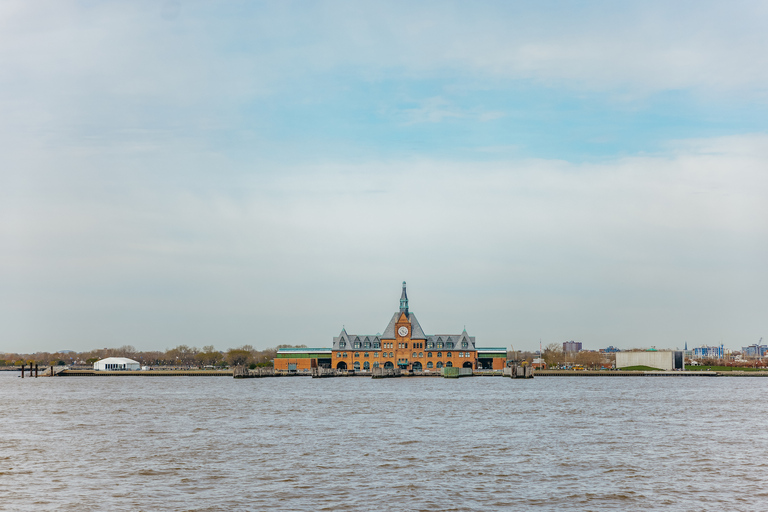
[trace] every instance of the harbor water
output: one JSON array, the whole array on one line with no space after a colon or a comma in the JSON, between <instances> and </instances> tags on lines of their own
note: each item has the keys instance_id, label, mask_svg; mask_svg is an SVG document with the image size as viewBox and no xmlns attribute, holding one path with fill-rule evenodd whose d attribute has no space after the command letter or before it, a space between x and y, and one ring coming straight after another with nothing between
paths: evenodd
<instances>
[{"instance_id":1,"label":"harbor water","mask_svg":"<svg viewBox=\"0 0 768 512\"><path fill-rule=\"evenodd\" d=\"M185 377L116 377L18 378L18 373L0 372L0 396L3 410L0 425L0 508L4 510L391 510L692 510L768 510L768 422L764 410L768 395L767 378L639 378L623 377L506 379L501 377L372 379L368 378L278 378L248 379Z\"/></svg>"}]
</instances>

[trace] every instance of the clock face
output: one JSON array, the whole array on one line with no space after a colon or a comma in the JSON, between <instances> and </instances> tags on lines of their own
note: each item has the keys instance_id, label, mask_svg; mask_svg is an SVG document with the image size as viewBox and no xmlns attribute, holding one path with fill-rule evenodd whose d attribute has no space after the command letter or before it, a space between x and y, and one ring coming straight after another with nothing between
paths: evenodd
<instances>
[{"instance_id":1,"label":"clock face","mask_svg":"<svg viewBox=\"0 0 768 512\"><path fill-rule=\"evenodd\" d=\"M398 334L402 337L407 336L408 334L408 328L405 326L401 326L398 330Z\"/></svg>"}]
</instances>

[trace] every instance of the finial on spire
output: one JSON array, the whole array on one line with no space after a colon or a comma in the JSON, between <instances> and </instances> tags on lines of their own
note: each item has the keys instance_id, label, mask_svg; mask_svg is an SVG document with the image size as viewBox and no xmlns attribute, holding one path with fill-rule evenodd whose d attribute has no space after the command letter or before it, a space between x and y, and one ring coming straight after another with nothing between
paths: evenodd
<instances>
[{"instance_id":1,"label":"finial on spire","mask_svg":"<svg viewBox=\"0 0 768 512\"><path fill-rule=\"evenodd\" d=\"M400 301L400 311L406 313L408 313L408 300L406 290L406 283L407 282L403 281L402 286L402 291Z\"/></svg>"}]
</instances>

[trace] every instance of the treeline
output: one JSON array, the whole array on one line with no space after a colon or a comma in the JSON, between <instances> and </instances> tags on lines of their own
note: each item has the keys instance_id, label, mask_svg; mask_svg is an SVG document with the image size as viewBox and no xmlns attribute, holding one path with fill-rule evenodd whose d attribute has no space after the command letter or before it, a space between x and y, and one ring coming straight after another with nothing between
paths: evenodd
<instances>
[{"instance_id":1,"label":"treeline","mask_svg":"<svg viewBox=\"0 0 768 512\"><path fill-rule=\"evenodd\" d=\"M615 360L615 354L606 354L590 351L583 351L576 353L571 352L565 353L562 349L562 344L556 343L550 343L544 349L541 356L549 368L566 365L580 365L586 368L599 369L602 365L610 363Z\"/></svg>"},{"instance_id":2,"label":"treeline","mask_svg":"<svg viewBox=\"0 0 768 512\"><path fill-rule=\"evenodd\" d=\"M273 348L258 350L249 344L219 352L211 345L200 348L181 345L162 351L138 351L132 346L126 345L121 347L99 349L83 352L37 352L32 354L10 353L0 354L0 366L17 366L35 364L42 366L92 366L94 362L109 357L125 357L138 361L142 366L155 367L174 367L197 368L209 366L222 367L246 365L253 368L272 366L277 350L281 348L306 348L306 345L279 345Z\"/></svg>"}]
</instances>

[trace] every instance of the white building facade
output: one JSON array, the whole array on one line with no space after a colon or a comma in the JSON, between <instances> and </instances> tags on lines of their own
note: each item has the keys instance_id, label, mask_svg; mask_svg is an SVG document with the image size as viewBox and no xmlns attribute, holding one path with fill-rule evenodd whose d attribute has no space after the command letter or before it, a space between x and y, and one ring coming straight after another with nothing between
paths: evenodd
<instances>
[{"instance_id":1,"label":"white building facade","mask_svg":"<svg viewBox=\"0 0 768 512\"><path fill-rule=\"evenodd\" d=\"M140 370L140 363L132 359L120 357L110 357L94 362L93 369L99 371L137 370Z\"/></svg>"}]
</instances>

